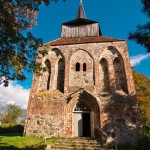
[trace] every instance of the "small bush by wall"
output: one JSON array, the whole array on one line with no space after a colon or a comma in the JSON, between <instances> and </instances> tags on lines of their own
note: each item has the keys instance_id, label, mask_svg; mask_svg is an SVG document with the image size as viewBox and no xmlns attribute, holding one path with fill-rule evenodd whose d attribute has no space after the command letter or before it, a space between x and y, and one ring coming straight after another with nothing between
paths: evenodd
<instances>
[{"instance_id":1,"label":"small bush by wall","mask_svg":"<svg viewBox=\"0 0 150 150\"><path fill-rule=\"evenodd\" d=\"M19 124L2 124L4 125L0 125L0 135L5 134L18 134L23 135L24 126Z\"/></svg>"}]
</instances>

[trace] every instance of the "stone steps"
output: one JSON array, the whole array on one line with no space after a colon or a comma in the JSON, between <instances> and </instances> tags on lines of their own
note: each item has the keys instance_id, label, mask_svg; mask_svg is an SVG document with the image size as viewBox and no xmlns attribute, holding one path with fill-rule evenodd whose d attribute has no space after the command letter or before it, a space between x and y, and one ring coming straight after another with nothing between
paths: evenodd
<instances>
[{"instance_id":1,"label":"stone steps","mask_svg":"<svg viewBox=\"0 0 150 150\"><path fill-rule=\"evenodd\" d=\"M46 149L47 150L111 150L103 146L102 142L98 139L90 138L62 138L58 140L52 145L48 145Z\"/></svg>"}]
</instances>

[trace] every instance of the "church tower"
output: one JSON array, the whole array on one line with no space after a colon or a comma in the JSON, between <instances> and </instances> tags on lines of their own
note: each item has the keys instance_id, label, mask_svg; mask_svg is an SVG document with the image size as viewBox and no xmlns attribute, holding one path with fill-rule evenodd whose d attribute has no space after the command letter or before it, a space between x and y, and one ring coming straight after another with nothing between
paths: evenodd
<instances>
[{"instance_id":1,"label":"church tower","mask_svg":"<svg viewBox=\"0 0 150 150\"><path fill-rule=\"evenodd\" d=\"M46 71L40 75L34 74L26 118L26 123L24 132L27 136L31 135L36 136L51 136L62 129L64 129L55 136L67 137L91 137L104 138L107 142L107 137L102 133L105 133L109 136L118 141L118 143L135 143L138 137L139 129L139 118L136 101L136 95L128 53L126 40L107 37L103 36L98 22L87 19L82 2L81 0L79 6L76 16L76 19L62 24L61 36L60 38L43 45L42 49L45 49L49 54L44 57L39 57L37 61L41 62Z\"/></svg>"}]
</instances>

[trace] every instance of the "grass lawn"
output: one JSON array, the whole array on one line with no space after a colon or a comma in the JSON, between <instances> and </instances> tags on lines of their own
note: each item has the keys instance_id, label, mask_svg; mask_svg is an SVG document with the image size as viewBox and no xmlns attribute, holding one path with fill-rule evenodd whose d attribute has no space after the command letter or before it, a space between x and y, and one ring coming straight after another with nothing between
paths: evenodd
<instances>
[{"instance_id":1,"label":"grass lawn","mask_svg":"<svg viewBox=\"0 0 150 150\"><path fill-rule=\"evenodd\" d=\"M43 150L44 146L43 140L42 138L32 137L15 136L14 136L0 136L0 150L20 150L18 149L25 150ZM57 138L50 138L52 139L48 139L46 143L47 144L49 144L57 140Z\"/></svg>"}]
</instances>

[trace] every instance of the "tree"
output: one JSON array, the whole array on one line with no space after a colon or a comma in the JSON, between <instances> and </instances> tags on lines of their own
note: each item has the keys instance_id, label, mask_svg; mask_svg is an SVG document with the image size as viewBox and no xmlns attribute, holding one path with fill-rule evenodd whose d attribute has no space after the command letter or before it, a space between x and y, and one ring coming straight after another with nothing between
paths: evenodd
<instances>
[{"instance_id":1,"label":"tree","mask_svg":"<svg viewBox=\"0 0 150 150\"><path fill-rule=\"evenodd\" d=\"M133 71L133 75L134 79L135 87L137 94L137 98L139 106L140 111L141 121L143 126L143 130L145 133L149 133L150 129L150 79L147 77L143 75L138 73L134 70Z\"/></svg>"},{"instance_id":2,"label":"tree","mask_svg":"<svg viewBox=\"0 0 150 150\"><path fill-rule=\"evenodd\" d=\"M17 105L15 104L8 104L7 107L7 111L3 116L1 120L2 124L6 124L7 123L12 124L16 124L18 118L21 116L22 112L21 108Z\"/></svg>"},{"instance_id":3,"label":"tree","mask_svg":"<svg viewBox=\"0 0 150 150\"><path fill-rule=\"evenodd\" d=\"M142 46L143 46L148 50L146 51L150 52L150 20L147 24L143 25L138 25L136 31L132 33L132 31L129 35L129 39L134 40L139 44ZM150 0L141 0L142 4L143 4L143 8L142 10L150 19Z\"/></svg>"},{"instance_id":4,"label":"tree","mask_svg":"<svg viewBox=\"0 0 150 150\"><path fill-rule=\"evenodd\" d=\"M49 5L51 1L57 2L59 0L4 0L0 0L0 84L3 84L4 86L8 86L9 80L19 80L23 81L27 78L24 72L27 71L33 71L38 70L38 71L42 70L41 63L40 65L37 61L36 63L36 57L40 54L45 55L47 51L43 50L37 52L37 47L40 47L42 44L42 40L41 38L37 38L30 32L29 31L31 27L37 25L36 18L38 14L40 4L44 4Z\"/></svg>"},{"instance_id":5,"label":"tree","mask_svg":"<svg viewBox=\"0 0 150 150\"><path fill-rule=\"evenodd\" d=\"M1 126L1 121L3 117L3 113L1 111L0 114L0 124Z\"/></svg>"}]
</instances>

